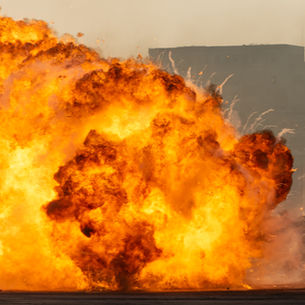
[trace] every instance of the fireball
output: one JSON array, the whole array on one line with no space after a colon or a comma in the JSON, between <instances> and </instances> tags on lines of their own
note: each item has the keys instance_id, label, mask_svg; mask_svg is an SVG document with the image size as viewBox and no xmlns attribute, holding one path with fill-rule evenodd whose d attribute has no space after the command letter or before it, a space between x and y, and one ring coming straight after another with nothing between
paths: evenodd
<instances>
[{"instance_id":1,"label":"fireball","mask_svg":"<svg viewBox=\"0 0 305 305\"><path fill-rule=\"evenodd\" d=\"M0 22L0 200L0 285L1 289L52 290L107 289L112 290L146 289L150 290L236 288L248 287L245 278L246 271L262 256L267 237L264 222L273 209L286 198L292 183L292 157L288 148L268 130L241 136L223 117L221 96L186 83L182 77L169 74L148 60L132 59L121 61L115 58L103 59L94 51L72 39L57 38L44 21L17 21L1 16Z\"/></svg>"}]
</instances>

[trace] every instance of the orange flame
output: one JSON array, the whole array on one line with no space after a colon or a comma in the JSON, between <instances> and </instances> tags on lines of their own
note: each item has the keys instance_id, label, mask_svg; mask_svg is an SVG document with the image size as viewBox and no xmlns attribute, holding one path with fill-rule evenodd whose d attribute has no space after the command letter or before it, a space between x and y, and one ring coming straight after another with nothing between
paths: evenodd
<instances>
[{"instance_id":1,"label":"orange flame","mask_svg":"<svg viewBox=\"0 0 305 305\"><path fill-rule=\"evenodd\" d=\"M264 131L239 138L231 125L222 118L221 99L215 92L210 94L186 84L180 76L168 74L151 63L133 60L101 59L96 52L78 43L71 38L58 39L43 21L16 21L2 17L0 21L0 120L0 152L1 168L0 191L0 264L0 288L6 289L46 290L91 289L144 289L161 290L168 289L246 287L245 274L254 259L262 256L265 241L264 220L275 206L286 198L292 182L292 157L287 147L270 132Z\"/></svg>"}]
</instances>

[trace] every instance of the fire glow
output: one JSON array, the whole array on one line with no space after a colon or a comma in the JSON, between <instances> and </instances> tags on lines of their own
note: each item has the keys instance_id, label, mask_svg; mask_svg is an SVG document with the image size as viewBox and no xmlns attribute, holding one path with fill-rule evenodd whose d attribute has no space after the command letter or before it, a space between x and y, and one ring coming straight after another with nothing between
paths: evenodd
<instances>
[{"instance_id":1,"label":"fire glow","mask_svg":"<svg viewBox=\"0 0 305 305\"><path fill-rule=\"evenodd\" d=\"M94 51L74 41L71 37L57 38L43 21L17 21L1 16L0 23L0 112L1 120L0 157L1 163L0 204L0 288L32 290L127 289L144 289L148 290L234 288L248 287L244 276L255 260L262 257L266 241L265 220L276 206L287 197L292 181L292 157L288 148L270 132L264 131L239 137L233 127L223 118L221 107L222 99L216 92L208 93L186 84L180 76L171 75L149 62L138 60L103 59Z\"/></svg>"}]
</instances>

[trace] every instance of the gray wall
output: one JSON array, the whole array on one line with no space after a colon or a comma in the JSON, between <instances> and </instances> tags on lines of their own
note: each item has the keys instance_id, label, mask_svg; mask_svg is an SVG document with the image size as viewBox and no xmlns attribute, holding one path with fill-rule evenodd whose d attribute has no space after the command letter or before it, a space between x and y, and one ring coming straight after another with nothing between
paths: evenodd
<instances>
[{"instance_id":1,"label":"gray wall","mask_svg":"<svg viewBox=\"0 0 305 305\"><path fill-rule=\"evenodd\" d=\"M284 128L294 129L295 133L284 136L287 140L287 144L292 151L295 159L295 167L299 169L294 176L294 184L289 199L295 205L300 205L304 200L303 185L305 181L302 177L305 173L305 97L305 78L304 47L290 45L251 45L247 46L207 47L188 47L149 49L150 57L168 71L174 73L169 57L169 51L175 63L176 68L183 77L187 77L187 71L191 66L192 81L198 85L204 87L210 82L220 85L227 76L233 73L232 77L223 88L223 99L230 102L238 95L239 101L234 107L240 118L241 124L238 130L242 130L251 112L258 112L250 120L250 125L259 114L270 108L275 110L267 114L257 129L269 128L276 134Z\"/></svg>"}]
</instances>

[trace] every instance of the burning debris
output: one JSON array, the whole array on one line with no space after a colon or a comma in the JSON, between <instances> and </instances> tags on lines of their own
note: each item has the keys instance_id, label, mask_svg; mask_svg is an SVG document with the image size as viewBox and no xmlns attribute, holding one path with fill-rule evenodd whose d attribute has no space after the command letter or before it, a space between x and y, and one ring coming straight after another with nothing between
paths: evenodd
<instances>
[{"instance_id":1,"label":"burning debris","mask_svg":"<svg viewBox=\"0 0 305 305\"><path fill-rule=\"evenodd\" d=\"M244 277L253 260L262 258L267 239L266 220L277 205L286 198L292 183L292 157L288 148L268 130L240 137L223 117L221 107L222 100L219 95L188 87L180 76L168 74L151 63L133 60L101 59L96 52L74 41L65 41L57 38L43 21L17 22L3 16L0 20L0 58L1 174L0 187L1 204L0 257L1 267L0 286L5 289L51 290L56 289L151 289L156 290L190 288L237 288L248 287Z\"/></svg>"}]
</instances>

